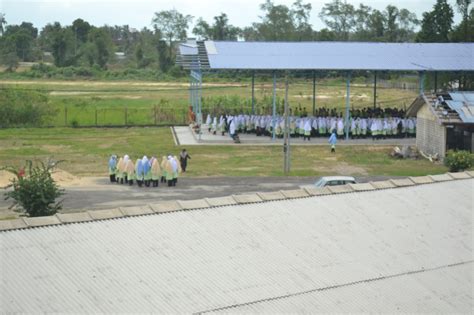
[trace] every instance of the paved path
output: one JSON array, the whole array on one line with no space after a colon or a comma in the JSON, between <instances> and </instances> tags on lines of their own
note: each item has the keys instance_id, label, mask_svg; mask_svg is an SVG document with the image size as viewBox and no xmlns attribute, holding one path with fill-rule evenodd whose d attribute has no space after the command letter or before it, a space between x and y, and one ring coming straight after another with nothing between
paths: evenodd
<instances>
[{"instance_id":1,"label":"paved path","mask_svg":"<svg viewBox=\"0 0 474 315\"><path fill-rule=\"evenodd\" d=\"M207 130L204 130L199 139L199 135L195 134L189 126L178 126L173 127L176 138L175 143L182 145L240 145L234 143L232 139L227 134L223 136L219 134L217 135L210 134ZM375 141L371 139L361 139L339 140L337 145L383 145L394 146L415 145L415 138L392 139L378 140ZM276 139L272 141L271 137L263 136L258 137L253 134L238 134L242 145L283 145L283 139ZM307 145L328 145L327 141L327 137L317 138L313 138L309 141L305 141L300 138L295 138L290 140L290 144Z\"/></svg>"}]
</instances>

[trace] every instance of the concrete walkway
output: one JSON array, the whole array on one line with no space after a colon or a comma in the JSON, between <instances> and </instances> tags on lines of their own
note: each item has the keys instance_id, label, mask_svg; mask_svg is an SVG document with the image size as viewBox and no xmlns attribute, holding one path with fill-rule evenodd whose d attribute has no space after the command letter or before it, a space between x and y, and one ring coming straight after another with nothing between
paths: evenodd
<instances>
[{"instance_id":1,"label":"concrete walkway","mask_svg":"<svg viewBox=\"0 0 474 315\"><path fill-rule=\"evenodd\" d=\"M211 134L206 130L204 130L200 137L188 126L174 126L175 143L181 145L281 145L283 144L283 139L276 138L274 141L269 137L263 136L258 137L253 134L239 134L241 144L235 144L228 134L224 136ZM378 140L375 141L370 138L362 139L338 140L338 145L373 145L394 146L415 145L415 138L392 139ZM289 143L300 145L328 145L328 137L323 137L319 138L313 138L309 141L305 141L301 138L291 138Z\"/></svg>"}]
</instances>

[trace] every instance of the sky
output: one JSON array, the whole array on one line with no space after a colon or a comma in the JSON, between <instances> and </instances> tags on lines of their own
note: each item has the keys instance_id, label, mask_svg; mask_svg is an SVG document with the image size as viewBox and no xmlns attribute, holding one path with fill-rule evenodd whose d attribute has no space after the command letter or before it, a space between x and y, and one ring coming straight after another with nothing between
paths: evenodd
<instances>
[{"instance_id":1,"label":"sky","mask_svg":"<svg viewBox=\"0 0 474 315\"><path fill-rule=\"evenodd\" d=\"M195 17L193 23L200 17L209 22L213 22L213 17L219 15L224 12L228 15L230 24L241 27L248 26L253 22L258 21L262 12L258 7L265 0L0 0L0 12L4 13L7 24L20 24L24 21L31 22L40 29L49 23L59 22L63 25L70 25L78 17L96 26L109 25L128 25L132 28L140 29L146 27L151 28L151 21L155 11L175 9L182 13L191 15ZM422 12L431 11L436 0L363 0L364 4L376 9L383 10L388 4L395 4L399 9L405 8L415 13L420 20ZM324 25L318 15L325 2L326 4L332 0L303 0L304 3L312 3L312 8L310 22L316 30L320 30ZM290 6L295 0L274 0L274 4L284 4ZM455 0L448 0L455 10L455 23L459 23L460 17L454 6ZM347 0L357 7L361 0Z\"/></svg>"}]
</instances>

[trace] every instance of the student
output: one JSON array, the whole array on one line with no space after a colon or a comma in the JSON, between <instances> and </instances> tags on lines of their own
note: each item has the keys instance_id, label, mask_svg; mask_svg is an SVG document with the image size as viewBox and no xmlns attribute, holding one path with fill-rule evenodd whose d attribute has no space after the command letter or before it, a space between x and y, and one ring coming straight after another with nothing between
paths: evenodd
<instances>
[{"instance_id":1,"label":"student","mask_svg":"<svg viewBox=\"0 0 474 315\"><path fill-rule=\"evenodd\" d=\"M116 168L116 182L122 184L123 184L124 179L123 175L125 166L122 157L120 157L117 163Z\"/></svg>"},{"instance_id":2,"label":"student","mask_svg":"<svg viewBox=\"0 0 474 315\"><path fill-rule=\"evenodd\" d=\"M187 159L191 159L190 155L187 153L186 149L183 149L180 154L180 162L181 168L183 172L186 172L187 163Z\"/></svg>"},{"instance_id":3,"label":"student","mask_svg":"<svg viewBox=\"0 0 474 315\"><path fill-rule=\"evenodd\" d=\"M168 174L167 165L167 160L166 156L163 156L162 159L161 164L160 164L162 172L161 177L161 181L162 183L166 183L167 179L167 172Z\"/></svg>"},{"instance_id":4,"label":"student","mask_svg":"<svg viewBox=\"0 0 474 315\"><path fill-rule=\"evenodd\" d=\"M213 135L216 135L217 129L217 117L214 117L213 119L211 131Z\"/></svg>"},{"instance_id":5,"label":"student","mask_svg":"<svg viewBox=\"0 0 474 315\"><path fill-rule=\"evenodd\" d=\"M135 175L138 187L142 187L144 179L143 166L142 160L141 159L137 159L135 165Z\"/></svg>"},{"instance_id":6,"label":"student","mask_svg":"<svg viewBox=\"0 0 474 315\"><path fill-rule=\"evenodd\" d=\"M128 181L128 177L126 169L128 162L130 159L128 155L125 155L123 161L123 175L124 181L127 185Z\"/></svg>"},{"instance_id":7,"label":"student","mask_svg":"<svg viewBox=\"0 0 474 315\"><path fill-rule=\"evenodd\" d=\"M142 161L143 166L144 182L146 187L150 187L151 177L151 166L147 156L143 156Z\"/></svg>"},{"instance_id":8,"label":"student","mask_svg":"<svg viewBox=\"0 0 474 315\"><path fill-rule=\"evenodd\" d=\"M116 182L116 178L115 177L116 175L117 157L116 155L112 155L109 160L109 161L108 165L110 182Z\"/></svg>"},{"instance_id":9,"label":"student","mask_svg":"<svg viewBox=\"0 0 474 315\"><path fill-rule=\"evenodd\" d=\"M331 153L335 153L335 149L337 141L336 130L333 130L331 135L328 141L331 146Z\"/></svg>"},{"instance_id":10,"label":"student","mask_svg":"<svg viewBox=\"0 0 474 315\"><path fill-rule=\"evenodd\" d=\"M173 159L171 155L169 155L165 163L166 178L166 182L168 183L168 187L169 187L173 186L174 180L173 173L175 168L173 167L172 162ZM177 166L176 169L177 171Z\"/></svg>"},{"instance_id":11,"label":"student","mask_svg":"<svg viewBox=\"0 0 474 315\"><path fill-rule=\"evenodd\" d=\"M211 131L211 124L212 122L210 114L208 114L206 119L206 123L208 130L209 134Z\"/></svg>"},{"instance_id":12,"label":"student","mask_svg":"<svg viewBox=\"0 0 474 315\"><path fill-rule=\"evenodd\" d=\"M125 168L125 173L126 171L127 177L126 181L131 187L133 184L133 180L135 176L135 168L134 164L132 160L128 158L127 161Z\"/></svg>"},{"instance_id":13,"label":"student","mask_svg":"<svg viewBox=\"0 0 474 315\"><path fill-rule=\"evenodd\" d=\"M159 186L160 174L160 165L158 161L155 157L152 157L151 162L151 178L153 187L157 187Z\"/></svg>"},{"instance_id":14,"label":"student","mask_svg":"<svg viewBox=\"0 0 474 315\"><path fill-rule=\"evenodd\" d=\"M176 186L178 179L179 174L182 172L182 169L178 159L177 156L173 156L172 158L173 158L172 164L173 170L173 182L174 180L173 186Z\"/></svg>"},{"instance_id":15,"label":"student","mask_svg":"<svg viewBox=\"0 0 474 315\"><path fill-rule=\"evenodd\" d=\"M311 133L311 129L312 129L310 121L310 119L306 119L306 122L304 124L304 128L303 141L307 139L310 141Z\"/></svg>"}]
</instances>

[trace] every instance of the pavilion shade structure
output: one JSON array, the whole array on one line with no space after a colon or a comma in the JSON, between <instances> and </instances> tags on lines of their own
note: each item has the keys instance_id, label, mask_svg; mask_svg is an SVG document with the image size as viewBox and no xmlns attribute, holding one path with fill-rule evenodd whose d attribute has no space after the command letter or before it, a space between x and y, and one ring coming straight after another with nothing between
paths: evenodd
<instances>
[{"instance_id":1,"label":"pavilion shade structure","mask_svg":"<svg viewBox=\"0 0 474 315\"><path fill-rule=\"evenodd\" d=\"M203 68L212 69L270 70L353 70L392 71L474 71L474 44L470 43L380 43L358 42L241 42L219 41L196 42L195 47L180 47L180 55L177 61L189 59L193 56L202 64ZM185 67L189 67L189 64L180 63Z\"/></svg>"}]
</instances>

